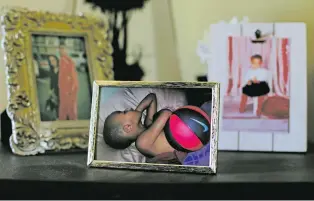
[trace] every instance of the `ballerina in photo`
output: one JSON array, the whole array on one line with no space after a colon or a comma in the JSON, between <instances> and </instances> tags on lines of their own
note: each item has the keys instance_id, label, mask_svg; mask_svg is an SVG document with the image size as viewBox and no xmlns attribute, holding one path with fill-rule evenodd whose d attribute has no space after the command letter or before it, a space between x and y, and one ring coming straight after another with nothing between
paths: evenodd
<instances>
[{"instance_id":1,"label":"ballerina in photo","mask_svg":"<svg viewBox=\"0 0 314 201\"><path fill-rule=\"evenodd\" d=\"M269 73L267 69L261 66L263 61L262 56L258 55L255 55L251 56L251 66L246 73L245 79L244 81L244 85L242 89L242 93L241 98L239 111L241 113L245 112L246 107L248 98L253 97L251 98L257 97L257 107L256 111L254 111L258 117L261 115L262 110L262 106L265 99L270 91L270 89L268 83L269 77Z\"/></svg>"}]
</instances>

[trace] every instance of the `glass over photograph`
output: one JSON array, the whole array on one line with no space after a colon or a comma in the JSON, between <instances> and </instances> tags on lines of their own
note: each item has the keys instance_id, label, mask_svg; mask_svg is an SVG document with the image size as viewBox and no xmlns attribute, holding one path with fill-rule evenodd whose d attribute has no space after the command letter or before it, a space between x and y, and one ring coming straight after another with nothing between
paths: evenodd
<instances>
[{"instance_id":1,"label":"glass over photograph","mask_svg":"<svg viewBox=\"0 0 314 201\"><path fill-rule=\"evenodd\" d=\"M289 129L289 118L290 86L289 82L290 72L290 40L287 38L267 38L264 42L254 43L250 37L243 36L239 37L229 37L228 60L229 65L228 74L228 81L226 91L224 92L223 115L223 130L230 131L243 131L264 132L273 131L288 133Z\"/></svg>"},{"instance_id":2,"label":"glass over photograph","mask_svg":"<svg viewBox=\"0 0 314 201\"><path fill-rule=\"evenodd\" d=\"M76 120L86 120L90 119L91 101L91 85L87 58L84 37L60 36L52 35L32 34L32 42L33 64L36 77L37 91L38 100L39 104L41 121L53 121Z\"/></svg>"},{"instance_id":3,"label":"glass over photograph","mask_svg":"<svg viewBox=\"0 0 314 201\"><path fill-rule=\"evenodd\" d=\"M212 104L212 90L208 88L153 88L119 87L106 87L100 87L99 113L97 133L97 138L95 154L95 160L118 162L145 163L154 164L171 164L189 166L205 166L209 167L210 163L211 116Z\"/></svg>"}]
</instances>

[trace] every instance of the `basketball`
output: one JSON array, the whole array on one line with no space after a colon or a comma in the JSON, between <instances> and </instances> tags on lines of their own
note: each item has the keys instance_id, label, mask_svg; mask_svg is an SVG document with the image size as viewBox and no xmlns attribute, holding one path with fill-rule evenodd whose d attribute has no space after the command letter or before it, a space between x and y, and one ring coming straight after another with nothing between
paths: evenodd
<instances>
[{"instance_id":1,"label":"basketball","mask_svg":"<svg viewBox=\"0 0 314 201\"><path fill-rule=\"evenodd\" d=\"M285 97L281 97L276 95L277 96L272 96L267 98L264 102L262 106L262 114L270 119L289 119L289 99Z\"/></svg>"},{"instance_id":2,"label":"basketball","mask_svg":"<svg viewBox=\"0 0 314 201\"><path fill-rule=\"evenodd\" d=\"M199 150L205 146L209 142L210 138L210 133L211 129L210 118L203 110L198 107L194 106L185 106L180 108L173 112L173 113L167 121L164 129L165 135L170 145L175 149L179 151L186 152L193 152Z\"/></svg>"}]
</instances>

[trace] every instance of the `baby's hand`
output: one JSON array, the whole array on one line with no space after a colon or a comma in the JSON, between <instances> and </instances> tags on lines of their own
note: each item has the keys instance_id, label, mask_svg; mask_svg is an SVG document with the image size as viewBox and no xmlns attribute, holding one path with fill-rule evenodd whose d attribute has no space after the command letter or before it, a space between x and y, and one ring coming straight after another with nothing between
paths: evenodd
<instances>
[{"instance_id":1,"label":"baby's hand","mask_svg":"<svg viewBox=\"0 0 314 201\"><path fill-rule=\"evenodd\" d=\"M253 83L259 83L259 82L256 78L255 76L253 79Z\"/></svg>"}]
</instances>

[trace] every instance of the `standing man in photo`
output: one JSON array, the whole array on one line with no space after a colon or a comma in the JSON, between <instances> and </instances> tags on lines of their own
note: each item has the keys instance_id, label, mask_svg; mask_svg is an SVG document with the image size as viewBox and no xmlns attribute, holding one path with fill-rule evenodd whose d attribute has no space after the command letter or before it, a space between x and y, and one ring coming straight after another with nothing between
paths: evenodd
<instances>
[{"instance_id":1,"label":"standing man in photo","mask_svg":"<svg viewBox=\"0 0 314 201\"><path fill-rule=\"evenodd\" d=\"M59 84L60 101L59 112L59 120L77 120L78 118L77 107L78 81L78 77L76 69L75 63L70 57L67 52L65 47L64 44L60 44L59 48L60 58Z\"/></svg>"}]
</instances>

